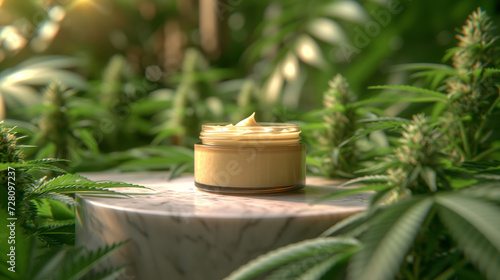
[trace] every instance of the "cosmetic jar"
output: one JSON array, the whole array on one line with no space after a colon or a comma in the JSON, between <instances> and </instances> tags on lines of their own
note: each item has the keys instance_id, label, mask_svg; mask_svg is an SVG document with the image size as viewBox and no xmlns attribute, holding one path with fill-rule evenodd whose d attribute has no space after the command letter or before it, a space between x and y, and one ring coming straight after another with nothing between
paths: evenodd
<instances>
[{"instance_id":1,"label":"cosmetic jar","mask_svg":"<svg viewBox=\"0 0 500 280\"><path fill-rule=\"evenodd\" d=\"M200 134L201 144L195 144L195 159L194 170L195 184L199 189L210 192L233 194L252 194L273 193L299 189L305 185L305 144L300 143L300 132L298 124L280 123L268 123L264 122L249 126L241 126L222 123L212 123L202 125L202 130Z\"/></svg>"}]
</instances>

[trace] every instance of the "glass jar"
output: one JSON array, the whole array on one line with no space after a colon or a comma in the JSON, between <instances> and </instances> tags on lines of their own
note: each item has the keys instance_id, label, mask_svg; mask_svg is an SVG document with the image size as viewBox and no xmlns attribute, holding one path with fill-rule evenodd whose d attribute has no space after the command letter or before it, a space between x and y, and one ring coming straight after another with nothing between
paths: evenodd
<instances>
[{"instance_id":1,"label":"glass jar","mask_svg":"<svg viewBox=\"0 0 500 280\"><path fill-rule=\"evenodd\" d=\"M235 126L221 123L202 124L202 130L200 134L201 144L195 144L195 185L200 189L210 192L234 194L248 194L271 193L300 189L305 185L305 144L299 143L300 137L300 131L298 125L285 123L259 123L260 126Z\"/></svg>"}]
</instances>

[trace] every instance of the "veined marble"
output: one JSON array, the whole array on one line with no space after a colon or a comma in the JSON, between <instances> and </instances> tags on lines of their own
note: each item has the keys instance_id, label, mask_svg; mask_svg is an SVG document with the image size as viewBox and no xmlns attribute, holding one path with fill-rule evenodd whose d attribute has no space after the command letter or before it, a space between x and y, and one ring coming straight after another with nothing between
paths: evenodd
<instances>
[{"instance_id":1,"label":"veined marble","mask_svg":"<svg viewBox=\"0 0 500 280\"><path fill-rule=\"evenodd\" d=\"M168 280L220 280L242 265L261 254L288 244L315 237L340 220L364 209L367 205L370 194L358 194L324 201L317 204L310 203L338 188L339 181L327 180L317 177L307 177L307 186L301 190L271 195L235 196L207 193L196 189L192 175L168 181L168 174L156 172L142 173L87 173L83 175L93 180L121 181L146 186L154 190L120 189L125 192L141 192L146 194L134 195L130 198L117 198L90 196L80 196L81 205L78 209L79 220L76 230L76 246L84 246L90 249L125 240L130 240L123 248L109 258L106 265L131 265L121 279Z\"/></svg>"}]
</instances>

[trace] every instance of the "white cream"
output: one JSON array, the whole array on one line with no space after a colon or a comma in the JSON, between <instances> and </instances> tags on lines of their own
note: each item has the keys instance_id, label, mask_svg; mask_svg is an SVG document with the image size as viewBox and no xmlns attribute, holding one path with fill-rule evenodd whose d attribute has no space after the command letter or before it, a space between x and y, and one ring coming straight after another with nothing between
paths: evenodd
<instances>
[{"instance_id":1,"label":"white cream","mask_svg":"<svg viewBox=\"0 0 500 280\"><path fill-rule=\"evenodd\" d=\"M237 123L235 126L242 126L246 127L253 126L259 126L260 128L260 125L256 122L255 117L255 112L253 112L252 115L245 119Z\"/></svg>"},{"instance_id":2,"label":"white cream","mask_svg":"<svg viewBox=\"0 0 500 280\"><path fill-rule=\"evenodd\" d=\"M300 138L300 131L298 125L294 124L280 123L257 123L255 120L255 112L251 116L239 122L235 125L210 124L202 125L202 132L199 134L203 144L223 146L239 146L243 145L266 146L281 146L298 145Z\"/></svg>"}]
</instances>

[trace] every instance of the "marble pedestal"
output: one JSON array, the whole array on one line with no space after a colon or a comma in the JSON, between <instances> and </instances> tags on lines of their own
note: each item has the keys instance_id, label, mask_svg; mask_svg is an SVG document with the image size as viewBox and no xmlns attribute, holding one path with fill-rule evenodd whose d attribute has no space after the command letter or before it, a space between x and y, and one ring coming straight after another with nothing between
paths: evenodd
<instances>
[{"instance_id":1,"label":"marble pedestal","mask_svg":"<svg viewBox=\"0 0 500 280\"><path fill-rule=\"evenodd\" d=\"M185 279L190 280L220 280L248 261L270 250L295 242L315 237L340 220L364 209L368 202L369 194L360 194L334 199L311 205L310 202L336 189L340 182L314 177L307 177L307 187L301 190L273 195L247 196L232 196L208 193L198 190L194 185L193 176L183 177L168 181L165 173L147 172L149 173L88 173L83 175L94 180L104 180L119 181L147 186L155 190L155 194L139 195L129 198L117 198L80 196L81 205L77 211L79 219L76 230L76 245L92 249L116 242L130 240L127 244L108 259L106 265L131 265L120 279L169 280ZM135 191L138 189L126 189L125 191Z\"/></svg>"}]
</instances>

